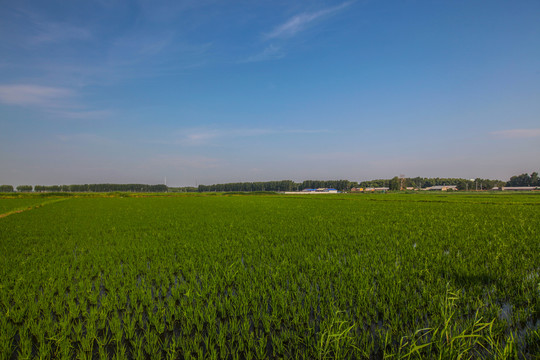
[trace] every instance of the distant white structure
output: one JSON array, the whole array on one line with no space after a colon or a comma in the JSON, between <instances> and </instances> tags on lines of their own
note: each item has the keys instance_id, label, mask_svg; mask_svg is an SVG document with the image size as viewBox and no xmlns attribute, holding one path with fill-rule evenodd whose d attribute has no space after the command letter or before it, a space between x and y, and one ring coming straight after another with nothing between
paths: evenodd
<instances>
[{"instance_id":1,"label":"distant white structure","mask_svg":"<svg viewBox=\"0 0 540 360\"><path fill-rule=\"evenodd\" d=\"M338 193L340 192L336 189L332 188L319 188L315 189L305 189L301 191L291 192L285 192L285 194L327 194Z\"/></svg>"},{"instance_id":2,"label":"distant white structure","mask_svg":"<svg viewBox=\"0 0 540 360\"><path fill-rule=\"evenodd\" d=\"M423 190L432 191L446 191L450 190L451 191L458 190L456 185L441 185L437 186L434 186L423 189Z\"/></svg>"},{"instance_id":3,"label":"distant white structure","mask_svg":"<svg viewBox=\"0 0 540 360\"><path fill-rule=\"evenodd\" d=\"M389 187L369 187L364 189L364 192L384 192L389 191Z\"/></svg>"},{"instance_id":4,"label":"distant white structure","mask_svg":"<svg viewBox=\"0 0 540 360\"><path fill-rule=\"evenodd\" d=\"M529 186L526 186L522 187L500 187L502 188L497 187L493 188L493 190L512 191L527 191L540 190L540 188L539 187Z\"/></svg>"}]
</instances>

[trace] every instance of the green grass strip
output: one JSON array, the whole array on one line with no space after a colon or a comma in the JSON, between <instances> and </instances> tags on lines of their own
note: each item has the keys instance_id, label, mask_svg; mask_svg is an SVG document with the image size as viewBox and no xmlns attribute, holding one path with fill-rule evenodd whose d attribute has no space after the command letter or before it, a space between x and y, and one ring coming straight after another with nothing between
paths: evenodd
<instances>
[{"instance_id":1,"label":"green grass strip","mask_svg":"<svg viewBox=\"0 0 540 360\"><path fill-rule=\"evenodd\" d=\"M5 213L1 214L0 213L0 218L2 218L15 214L20 213L38 208L42 207L46 205L62 201L67 200L67 198L62 198L60 199L55 199L47 201L37 204L29 206L17 208Z\"/></svg>"}]
</instances>

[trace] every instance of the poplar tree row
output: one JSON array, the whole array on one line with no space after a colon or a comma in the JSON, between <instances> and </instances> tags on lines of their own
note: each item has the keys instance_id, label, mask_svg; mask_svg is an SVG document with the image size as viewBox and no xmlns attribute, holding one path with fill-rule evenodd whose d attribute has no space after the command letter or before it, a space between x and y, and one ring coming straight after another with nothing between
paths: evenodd
<instances>
[{"instance_id":1,"label":"poplar tree row","mask_svg":"<svg viewBox=\"0 0 540 360\"><path fill-rule=\"evenodd\" d=\"M301 183L297 183L291 180L283 180L279 181L255 182L230 183L207 185L198 185L198 192L228 192L237 191L241 192L264 191L297 191L309 188L333 188L342 191L351 189L353 187L358 186L358 182L352 182L348 180L306 180Z\"/></svg>"},{"instance_id":2,"label":"poplar tree row","mask_svg":"<svg viewBox=\"0 0 540 360\"><path fill-rule=\"evenodd\" d=\"M33 187L30 185L20 185L15 188L19 192L98 192L167 192L168 190L167 186L162 184L155 185L141 184L80 184L78 185L53 185L49 186L41 185L37 185ZM0 185L0 192L14 192L15 190L12 185Z\"/></svg>"}]
</instances>

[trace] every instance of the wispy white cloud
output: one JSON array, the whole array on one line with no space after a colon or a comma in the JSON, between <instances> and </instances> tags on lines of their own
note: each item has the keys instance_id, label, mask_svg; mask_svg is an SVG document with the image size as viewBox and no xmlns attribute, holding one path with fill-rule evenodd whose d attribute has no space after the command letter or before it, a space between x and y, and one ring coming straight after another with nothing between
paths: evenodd
<instances>
[{"instance_id":1,"label":"wispy white cloud","mask_svg":"<svg viewBox=\"0 0 540 360\"><path fill-rule=\"evenodd\" d=\"M294 36L307 28L319 19L330 16L351 5L355 1L348 1L335 6L327 8L314 12L306 12L293 16L285 22L277 26L271 31L268 33L264 34L263 39L266 41L273 40L277 41L293 37ZM278 46L274 44L270 44L261 51L242 60L238 63L248 63L265 61L281 59L286 56L286 53L282 46Z\"/></svg>"},{"instance_id":2,"label":"wispy white cloud","mask_svg":"<svg viewBox=\"0 0 540 360\"><path fill-rule=\"evenodd\" d=\"M90 63L83 62L77 63L40 62L36 65L46 72L50 79L59 79L71 82L76 81L78 86L99 85L112 85L129 79L152 78L166 76L174 76L205 65L213 44L209 42L197 44L182 42L169 33L158 32L150 35L137 34L117 38L101 53Z\"/></svg>"},{"instance_id":3,"label":"wispy white cloud","mask_svg":"<svg viewBox=\"0 0 540 360\"><path fill-rule=\"evenodd\" d=\"M13 84L9 85L0 85L0 102L10 105L29 106L59 107L64 104L70 98L74 96L74 92L71 90L66 88L54 87L26 84Z\"/></svg>"},{"instance_id":4,"label":"wispy white cloud","mask_svg":"<svg viewBox=\"0 0 540 360\"><path fill-rule=\"evenodd\" d=\"M24 2L12 3L12 8L7 10L13 19L18 19L20 27L14 36L21 46L28 47L33 47L43 45L48 46L55 43L61 43L71 41L82 41L92 39L94 36L91 26L86 26L81 22L57 21L51 20L51 17L45 16L44 12L34 9L37 7L31 7L25 6ZM63 18L68 19L68 17Z\"/></svg>"},{"instance_id":5,"label":"wispy white cloud","mask_svg":"<svg viewBox=\"0 0 540 360\"><path fill-rule=\"evenodd\" d=\"M490 133L491 135L503 138L529 138L540 137L540 128L535 128L537 129L511 129L507 130L495 131Z\"/></svg>"},{"instance_id":6,"label":"wispy white cloud","mask_svg":"<svg viewBox=\"0 0 540 360\"><path fill-rule=\"evenodd\" d=\"M19 20L6 24L5 36L0 35L0 40L6 43L8 49L13 48L25 55L23 61L14 61L11 56L1 59L0 69L11 68L17 72L26 71L28 80L37 74L30 82L46 81L60 86L67 84L79 86L116 84L127 79L177 75L206 64L212 55L212 41L193 42L183 31L187 25L178 25L185 13L186 8L202 6L196 1L188 7L184 2L157 5L150 1L142 1L136 15L126 10L133 6L124 1L105 1L88 6L94 11L100 11L100 16L96 17L89 16L82 19L64 16L65 21L57 21L58 17L48 12L21 5L13 5L11 17ZM130 16L136 16L137 22L117 26L113 23L125 23Z\"/></svg>"},{"instance_id":7,"label":"wispy white cloud","mask_svg":"<svg viewBox=\"0 0 540 360\"><path fill-rule=\"evenodd\" d=\"M207 145L211 145L222 139L243 138L293 134L314 134L327 133L330 131L323 129L279 129L261 128L229 129L214 129L201 128L197 129L188 129L179 131L174 134L172 140L168 139L164 139L151 141L149 143L168 145L198 146Z\"/></svg>"},{"instance_id":8,"label":"wispy white cloud","mask_svg":"<svg viewBox=\"0 0 540 360\"><path fill-rule=\"evenodd\" d=\"M282 58L286 55L285 54L281 47L272 44L267 46L263 51L257 54L251 56L244 60L240 61L240 63L247 63L264 61L275 60Z\"/></svg>"},{"instance_id":9,"label":"wispy white cloud","mask_svg":"<svg viewBox=\"0 0 540 360\"><path fill-rule=\"evenodd\" d=\"M37 109L54 116L69 119L79 120L86 119L102 119L110 117L112 113L110 110L96 109L89 108L78 101L78 93L70 88L45 86L32 84L10 84L8 85L0 85L0 103L11 105Z\"/></svg>"},{"instance_id":10,"label":"wispy white cloud","mask_svg":"<svg viewBox=\"0 0 540 360\"><path fill-rule=\"evenodd\" d=\"M321 18L338 12L352 4L352 0L336 6L314 12L295 15L284 23L276 27L269 33L265 37L266 39L281 38L291 37L305 29L308 25Z\"/></svg>"}]
</instances>

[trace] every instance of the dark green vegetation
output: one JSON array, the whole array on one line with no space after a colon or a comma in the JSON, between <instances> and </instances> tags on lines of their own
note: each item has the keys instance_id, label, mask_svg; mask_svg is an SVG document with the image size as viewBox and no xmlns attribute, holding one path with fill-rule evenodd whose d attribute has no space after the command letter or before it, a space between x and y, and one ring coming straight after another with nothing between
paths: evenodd
<instances>
[{"instance_id":1,"label":"dark green vegetation","mask_svg":"<svg viewBox=\"0 0 540 360\"><path fill-rule=\"evenodd\" d=\"M302 190L308 188L334 188L341 191L349 190L353 187L358 186L358 182L353 182L346 180L306 180L300 183L297 183L291 180L282 180L280 181L252 182L232 183L205 185L199 185L197 189L200 192L231 192L235 191L240 192L263 191L279 191L281 192Z\"/></svg>"},{"instance_id":2,"label":"dark green vegetation","mask_svg":"<svg viewBox=\"0 0 540 360\"><path fill-rule=\"evenodd\" d=\"M417 177L413 178L403 178L403 187L409 187L418 188L418 189L441 185L456 185L458 190L490 190L495 187L505 186L507 183L503 181L477 178L473 180L458 178L430 178ZM360 187L388 187L392 190L400 190L402 184L400 179L397 176L391 179L382 179L366 181L360 183Z\"/></svg>"},{"instance_id":3,"label":"dark green vegetation","mask_svg":"<svg viewBox=\"0 0 540 360\"><path fill-rule=\"evenodd\" d=\"M16 188L18 192L31 192L33 189L34 188L30 185L20 185Z\"/></svg>"},{"instance_id":4,"label":"dark green vegetation","mask_svg":"<svg viewBox=\"0 0 540 360\"><path fill-rule=\"evenodd\" d=\"M421 177L409 178L399 178L371 180L359 183L354 181L344 180L305 180L301 183L297 183L291 180L227 183L220 184L178 187L168 187L163 184L154 185L140 184L95 184L61 185L37 185L33 187L29 185L20 185L16 188L18 192L56 192L61 193L95 192L99 193L108 192L124 192L147 193L175 192L263 192L267 191L278 192L295 191L312 188L332 188L342 191L348 191L356 187L388 187L392 190L402 190L407 187L420 188L426 188L439 185L456 185L458 190L490 190L495 187L510 186L540 186L540 179L536 171L529 175L525 173L518 176L512 176L509 182L478 178L473 180L457 178L425 178ZM0 193L13 192L15 188L11 185L0 185Z\"/></svg>"},{"instance_id":5,"label":"dark green vegetation","mask_svg":"<svg viewBox=\"0 0 540 360\"><path fill-rule=\"evenodd\" d=\"M538 172L534 172L530 174L530 175L526 173L520 175L514 176L511 177L509 183L508 181L507 186L536 186L540 187L540 178Z\"/></svg>"},{"instance_id":6,"label":"dark green vegetation","mask_svg":"<svg viewBox=\"0 0 540 360\"><path fill-rule=\"evenodd\" d=\"M11 185L0 185L0 193L14 192L12 191L14 191L14 187Z\"/></svg>"},{"instance_id":7,"label":"dark green vegetation","mask_svg":"<svg viewBox=\"0 0 540 360\"><path fill-rule=\"evenodd\" d=\"M74 197L0 219L0 358L5 359L47 358L222 359L277 359L458 358L534 358L540 351L540 196L533 194L409 194L288 196L274 195L239 196L123 197ZM0 199L0 207L8 202L23 200Z\"/></svg>"},{"instance_id":8,"label":"dark green vegetation","mask_svg":"<svg viewBox=\"0 0 540 360\"><path fill-rule=\"evenodd\" d=\"M54 185L50 186L38 185L34 186L34 191L39 192L113 192L117 191L130 192L167 192L167 186L162 184L155 185L141 184L80 184L78 185Z\"/></svg>"}]
</instances>

